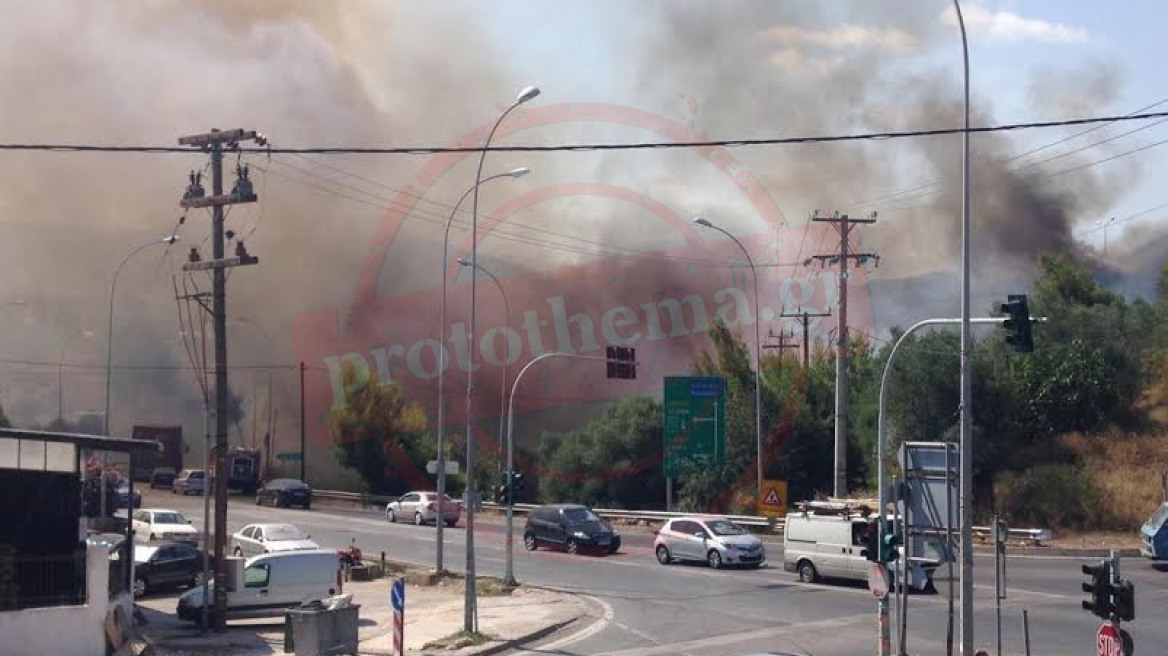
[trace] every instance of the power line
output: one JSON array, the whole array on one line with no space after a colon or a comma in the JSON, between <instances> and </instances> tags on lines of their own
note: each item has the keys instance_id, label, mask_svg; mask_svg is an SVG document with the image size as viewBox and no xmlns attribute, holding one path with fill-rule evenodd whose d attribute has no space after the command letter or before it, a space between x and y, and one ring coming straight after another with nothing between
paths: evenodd
<instances>
[{"instance_id":1,"label":"power line","mask_svg":"<svg viewBox=\"0 0 1168 656\"><path fill-rule=\"evenodd\" d=\"M965 133L991 133L1068 126L1168 118L1168 112L1147 112L1117 116L1100 116L1048 121L1038 121L966 128L942 128L919 130L856 133L839 135L814 135L774 138L663 142L630 142L545 145L494 145L486 147L415 146L411 147L324 147L278 148L236 147L232 152L272 154L324 154L422 155L493 152L585 152L615 150L685 149L718 147L729 148L756 146L883 140L951 135ZM28 143L0 143L0 151L89 152L160 154L188 154L203 152L198 149L169 146Z\"/></svg>"},{"instance_id":2,"label":"power line","mask_svg":"<svg viewBox=\"0 0 1168 656\"><path fill-rule=\"evenodd\" d=\"M524 224L511 222L506 224L500 224L490 229L484 228L479 230L497 238L517 243L559 250L565 252L599 257L632 258L659 260L658 264L681 265L692 265L713 268L733 268L733 265L712 260L641 252L623 247L556 232ZM385 211L392 210L390 206L358 197L319 183L290 176L277 171L253 165L257 169L268 172L277 177L318 190L322 192ZM598 250L550 241L522 234L517 229L526 229L558 238L575 240L606 250ZM426 210L412 208L407 215L418 220L444 228L448 217L440 217ZM784 263L760 263L755 267L780 267L795 266L797 262ZM466 223L456 220L451 224L464 229L470 228ZM366 195L388 202L389 200L366 191L358 190Z\"/></svg>"},{"instance_id":3,"label":"power line","mask_svg":"<svg viewBox=\"0 0 1168 656\"><path fill-rule=\"evenodd\" d=\"M898 202L918 197L925 197L934 193L925 191L944 183L940 178L933 181L895 192L853 202L849 207L869 206L894 200ZM1013 162L1051 147L1059 145L1090 133L1107 127L1111 122L1102 122L1092 127L1021 153L1016 154L1003 161L1007 163ZM1147 110L1168 102L1168 97L1129 113L1124 116L1133 117ZM1026 168L1059 158L1064 155L1056 156L1027 164L1020 168ZM1109 139L1093 144L1098 145L1114 139ZM885 208L885 212L892 209L906 209L898 206L898 208ZM1161 121L1157 121L1154 125L1158 125ZM921 194L922 190L927 193Z\"/></svg>"}]
</instances>

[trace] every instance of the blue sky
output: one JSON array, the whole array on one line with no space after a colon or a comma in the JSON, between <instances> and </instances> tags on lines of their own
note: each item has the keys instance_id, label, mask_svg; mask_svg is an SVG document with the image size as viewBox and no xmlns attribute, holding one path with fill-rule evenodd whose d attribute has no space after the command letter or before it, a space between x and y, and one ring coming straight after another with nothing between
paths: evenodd
<instances>
[{"instance_id":1,"label":"blue sky","mask_svg":"<svg viewBox=\"0 0 1168 656\"><path fill-rule=\"evenodd\" d=\"M987 1L963 4L970 33L972 87L975 106L990 112L996 123L1127 113L1168 97L1161 63L1168 60L1168 44L1163 35L1168 19L1162 3L1146 0L1117 3L1043 0ZM523 3L494 4L485 23L496 41L511 44L517 55L511 63L514 74L544 81L549 102L556 96L644 105L644 97L636 97L639 81L629 62L634 51L642 50L661 4L642 1L641 11L627 12L629 5L560 3L545 6ZM951 5L945 1L906 3L896 6L897 15L883 15L881 4L839 1L808 4L814 11L806 24L784 24L782 16L791 5L757 3L750 8L772 7L775 20L758 24L759 32L786 25L790 29L775 56L781 66L852 64L857 53L879 53L889 71L952 71L955 86L960 76L960 51L956 30L941 18ZM1156 182L1168 169L1168 145L1090 168L1108 183L1125 189L1101 217L1079 217L1078 230L1087 231L1106 216L1122 218L1168 201ZM1055 160L1041 168L1052 173L1168 138L1168 124ZM1108 138L1144 124L1130 123L1106 127L1042 152L1044 158ZM1023 132L1011 137L1016 153L1043 145L1084 128ZM734 12L742 6L695 2L684 7L696 15L719 21L720 6ZM716 136L761 137L781 132L773 126L751 125L741 132ZM1151 213L1111 230L1112 240L1134 224L1168 217L1166 211ZM838 45L844 28L853 28L856 49ZM709 113L733 111L717 108L717 97L697 98ZM1103 241L1098 230L1083 237L1093 244ZM895 34L902 33L912 44L900 49ZM1154 110L1168 110L1167 102Z\"/></svg>"}]
</instances>

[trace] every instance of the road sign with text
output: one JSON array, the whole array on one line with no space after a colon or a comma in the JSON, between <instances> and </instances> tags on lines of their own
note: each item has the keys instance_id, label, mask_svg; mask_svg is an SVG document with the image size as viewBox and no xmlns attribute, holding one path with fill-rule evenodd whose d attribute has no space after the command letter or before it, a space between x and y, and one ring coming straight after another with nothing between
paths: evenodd
<instances>
[{"instance_id":1,"label":"road sign with text","mask_svg":"<svg viewBox=\"0 0 1168 656\"><path fill-rule=\"evenodd\" d=\"M1122 642L1119 629L1112 624L1104 622L1100 627L1097 633L1096 642L1097 656L1123 656Z\"/></svg>"},{"instance_id":2,"label":"road sign with text","mask_svg":"<svg viewBox=\"0 0 1168 656\"><path fill-rule=\"evenodd\" d=\"M719 377L666 376L664 380L664 471L667 478L677 477L684 464L688 462L703 466L719 466L725 463L725 381Z\"/></svg>"}]
</instances>

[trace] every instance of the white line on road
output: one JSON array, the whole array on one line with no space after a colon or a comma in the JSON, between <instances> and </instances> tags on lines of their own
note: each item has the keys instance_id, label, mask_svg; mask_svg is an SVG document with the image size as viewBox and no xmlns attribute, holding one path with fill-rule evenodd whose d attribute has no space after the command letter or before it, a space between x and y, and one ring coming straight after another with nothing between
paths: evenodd
<instances>
[{"instance_id":1,"label":"white line on road","mask_svg":"<svg viewBox=\"0 0 1168 656\"><path fill-rule=\"evenodd\" d=\"M517 656L539 653L543 654L562 649L567 646L589 638L605 629L614 619L615 613L611 605L602 599L589 595L581 595L582 597L595 603L601 607L602 615L586 627L572 634L562 637L540 646L534 651L522 651L516 652Z\"/></svg>"},{"instance_id":2,"label":"white line on road","mask_svg":"<svg viewBox=\"0 0 1168 656\"><path fill-rule=\"evenodd\" d=\"M872 621L872 612L855 615L777 627L770 627L756 630L730 633L692 640L652 646L607 652L607 656L655 656L663 654L685 653L708 648L718 648L725 654L727 645L781 636L790 633L803 633L820 629L838 629L844 625L862 621Z\"/></svg>"}]
</instances>

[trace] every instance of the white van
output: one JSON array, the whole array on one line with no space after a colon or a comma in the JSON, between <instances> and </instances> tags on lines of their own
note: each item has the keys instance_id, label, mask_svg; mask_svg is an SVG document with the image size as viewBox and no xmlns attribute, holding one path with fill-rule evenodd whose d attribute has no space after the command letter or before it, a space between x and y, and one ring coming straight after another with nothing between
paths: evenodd
<instances>
[{"instance_id":1,"label":"white van","mask_svg":"<svg viewBox=\"0 0 1168 656\"><path fill-rule=\"evenodd\" d=\"M227 619L283 616L285 609L299 605L303 602L322 599L336 594L340 562L336 551L312 550L272 553L256 556L243 563L242 574L228 577L240 579L228 593ZM188 621L200 621L202 612L203 598L203 587L193 587L179 598L177 612L179 618ZM209 589L214 596L213 582ZM229 563L238 563L238 559L232 559Z\"/></svg>"},{"instance_id":2,"label":"white van","mask_svg":"<svg viewBox=\"0 0 1168 656\"><path fill-rule=\"evenodd\" d=\"M855 514L817 514L813 511L788 513L784 529L784 549L783 564L786 571L797 572L801 582L810 583L822 578L837 579L867 580L871 563L868 559L865 538L873 521ZM915 564L910 568L909 585L919 591L931 588L933 567Z\"/></svg>"}]
</instances>

